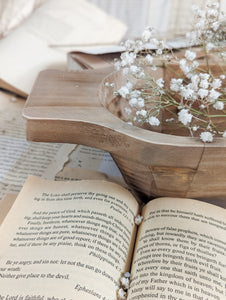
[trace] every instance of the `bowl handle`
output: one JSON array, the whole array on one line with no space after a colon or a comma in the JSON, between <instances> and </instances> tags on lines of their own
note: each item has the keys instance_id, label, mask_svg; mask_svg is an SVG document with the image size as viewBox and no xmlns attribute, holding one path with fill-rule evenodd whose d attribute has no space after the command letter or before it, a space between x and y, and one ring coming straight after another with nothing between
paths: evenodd
<instances>
[{"instance_id":1,"label":"bowl handle","mask_svg":"<svg viewBox=\"0 0 226 300\"><path fill-rule=\"evenodd\" d=\"M100 70L90 70L71 72L67 72L56 70L47 70L40 73L35 83L31 93L26 102L23 112L23 116L26 120L26 135L28 140L42 142L52 142L73 143L81 144L98 148L108 151L117 151L119 144L123 143L125 137L120 128L125 126L126 124L111 113L101 104L98 98L98 88L103 78L113 70L108 68Z\"/></svg>"}]
</instances>

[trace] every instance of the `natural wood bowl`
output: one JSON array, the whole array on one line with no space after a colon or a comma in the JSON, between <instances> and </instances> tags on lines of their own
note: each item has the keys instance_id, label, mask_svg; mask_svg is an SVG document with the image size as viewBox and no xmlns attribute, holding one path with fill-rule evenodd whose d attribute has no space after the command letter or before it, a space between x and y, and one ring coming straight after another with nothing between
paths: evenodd
<instances>
[{"instance_id":1,"label":"natural wood bowl","mask_svg":"<svg viewBox=\"0 0 226 300\"><path fill-rule=\"evenodd\" d=\"M204 144L198 138L194 138L150 131L130 125L120 119L120 111L117 105L112 104L113 96L109 89L105 87L105 81L118 82L122 80L119 73L112 73L100 83L109 71L109 70L66 72L50 70L41 72L26 103L23 114L26 120L27 139L33 141L69 143L77 143L102 149L110 152L131 189L145 201L153 197L164 196L184 197L208 200L213 199L226 202L226 139L218 138L212 143Z\"/></svg>"}]
</instances>

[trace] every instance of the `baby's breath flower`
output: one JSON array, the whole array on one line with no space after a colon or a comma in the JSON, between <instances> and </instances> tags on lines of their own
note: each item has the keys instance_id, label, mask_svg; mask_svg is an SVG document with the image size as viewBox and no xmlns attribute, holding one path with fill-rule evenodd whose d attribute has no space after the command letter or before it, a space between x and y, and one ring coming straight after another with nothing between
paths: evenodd
<instances>
[{"instance_id":1,"label":"baby's breath flower","mask_svg":"<svg viewBox=\"0 0 226 300\"><path fill-rule=\"evenodd\" d=\"M211 26L211 28L214 30L212 31L217 31L219 29L220 23L218 21L214 22Z\"/></svg>"},{"instance_id":2,"label":"baby's breath flower","mask_svg":"<svg viewBox=\"0 0 226 300\"><path fill-rule=\"evenodd\" d=\"M136 57L136 54L132 52L125 52L121 54L121 66L124 66L133 64Z\"/></svg>"},{"instance_id":3,"label":"baby's breath flower","mask_svg":"<svg viewBox=\"0 0 226 300\"><path fill-rule=\"evenodd\" d=\"M172 91L179 92L183 81L180 77L179 79L172 78L170 84L170 88Z\"/></svg>"},{"instance_id":4,"label":"baby's breath flower","mask_svg":"<svg viewBox=\"0 0 226 300\"><path fill-rule=\"evenodd\" d=\"M188 86L184 87L181 87L180 93L182 97L187 100L187 99L192 97L194 93L194 90L192 89Z\"/></svg>"},{"instance_id":5,"label":"baby's breath flower","mask_svg":"<svg viewBox=\"0 0 226 300\"><path fill-rule=\"evenodd\" d=\"M122 277L120 279L121 284L123 288L123 289L128 290L129 288L129 282L130 284L129 279L130 278Z\"/></svg>"},{"instance_id":6,"label":"baby's breath flower","mask_svg":"<svg viewBox=\"0 0 226 300\"><path fill-rule=\"evenodd\" d=\"M161 88L165 87L164 86L164 82L163 78L158 78L160 79L156 80L156 84Z\"/></svg>"},{"instance_id":7,"label":"baby's breath flower","mask_svg":"<svg viewBox=\"0 0 226 300\"><path fill-rule=\"evenodd\" d=\"M119 94L124 98L126 98L127 95L129 95L129 90L127 86L122 86L118 91Z\"/></svg>"},{"instance_id":8,"label":"baby's breath flower","mask_svg":"<svg viewBox=\"0 0 226 300\"><path fill-rule=\"evenodd\" d=\"M148 121L150 125L155 126L159 126L160 124L160 123L159 119L154 116L150 116L152 117L149 117Z\"/></svg>"},{"instance_id":9,"label":"baby's breath flower","mask_svg":"<svg viewBox=\"0 0 226 300\"><path fill-rule=\"evenodd\" d=\"M209 82L205 79L203 80L201 80L199 84L200 87L206 89L209 87Z\"/></svg>"},{"instance_id":10,"label":"baby's breath flower","mask_svg":"<svg viewBox=\"0 0 226 300\"><path fill-rule=\"evenodd\" d=\"M136 115L139 116L139 115L143 117L146 117L147 115L147 111L143 109L141 110L136 112Z\"/></svg>"},{"instance_id":11,"label":"baby's breath flower","mask_svg":"<svg viewBox=\"0 0 226 300\"><path fill-rule=\"evenodd\" d=\"M147 54L145 58L145 60L148 64L152 64L153 62L153 56L149 54Z\"/></svg>"},{"instance_id":12,"label":"baby's breath flower","mask_svg":"<svg viewBox=\"0 0 226 300\"><path fill-rule=\"evenodd\" d=\"M131 91L130 95L132 99L134 97L135 98L139 97L141 95L141 91L137 90L132 90L134 91Z\"/></svg>"},{"instance_id":13,"label":"baby's breath flower","mask_svg":"<svg viewBox=\"0 0 226 300\"><path fill-rule=\"evenodd\" d=\"M211 102L213 102L218 99L221 94L222 93L217 92L217 91L213 89L211 90L210 91L208 96L208 100Z\"/></svg>"},{"instance_id":14,"label":"baby's breath flower","mask_svg":"<svg viewBox=\"0 0 226 300\"><path fill-rule=\"evenodd\" d=\"M133 84L129 81L127 81L126 86L130 91L133 87Z\"/></svg>"},{"instance_id":15,"label":"baby's breath flower","mask_svg":"<svg viewBox=\"0 0 226 300\"><path fill-rule=\"evenodd\" d=\"M186 50L185 55L186 59L191 60L189 61L193 61L196 57L196 53L189 50Z\"/></svg>"},{"instance_id":16,"label":"baby's breath flower","mask_svg":"<svg viewBox=\"0 0 226 300\"><path fill-rule=\"evenodd\" d=\"M142 35L142 38L144 42L148 42L152 36L152 29L149 27L145 29Z\"/></svg>"},{"instance_id":17,"label":"baby's breath flower","mask_svg":"<svg viewBox=\"0 0 226 300\"><path fill-rule=\"evenodd\" d=\"M137 74L140 70L140 68L134 65L130 66L130 72L133 74Z\"/></svg>"},{"instance_id":18,"label":"baby's breath flower","mask_svg":"<svg viewBox=\"0 0 226 300\"><path fill-rule=\"evenodd\" d=\"M202 88L198 90L198 94L200 97L202 99L208 96L209 90L205 89L202 89Z\"/></svg>"},{"instance_id":19,"label":"baby's breath flower","mask_svg":"<svg viewBox=\"0 0 226 300\"><path fill-rule=\"evenodd\" d=\"M211 85L213 89L219 89L221 87L222 83L223 82L219 79L217 78L215 79L214 79Z\"/></svg>"},{"instance_id":20,"label":"baby's breath flower","mask_svg":"<svg viewBox=\"0 0 226 300\"><path fill-rule=\"evenodd\" d=\"M213 136L211 132L202 132L200 135L200 139L204 142L212 142L213 140Z\"/></svg>"},{"instance_id":21,"label":"baby's breath flower","mask_svg":"<svg viewBox=\"0 0 226 300\"><path fill-rule=\"evenodd\" d=\"M198 129L198 126L194 125L192 128L192 129L195 133Z\"/></svg>"},{"instance_id":22,"label":"baby's breath flower","mask_svg":"<svg viewBox=\"0 0 226 300\"><path fill-rule=\"evenodd\" d=\"M126 298L126 293L121 287L118 291L118 298L121 300L127 299Z\"/></svg>"},{"instance_id":23,"label":"baby's breath flower","mask_svg":"<svg viewBox=\"0 0 226 300\"><path fill-rule=\"evenodd\" d=\"M130 70L127 66L125 69L124 67L122 71L124 76L128 75L129 74L129 70Z\"/></svg>"},{"instance_id":24,"label":"baby's breath flower","mask_svg":"<svg viewBox=\"0 0 226 300\"><path fill-rule=\"evenodd\" d=\"M208 54L215 46L213 43L209 42L206 44L206 50Z\"/></svg>"},{"instance_id":25,"label":"baby's breath flower","mask_svg":"<svg viewBox=\"0 0 226 300\"><path fill-rule=\"evenodd\" d=\"M199 75L202 81L203 80L209 80L210 76L208 73L200 73L200 75Z\"/></svg>"},{"instance_id":26,"label":"baby's breath flower","mask_svg":"<svg viewBox=\"0 0 226 300\"><path fill-rule=\"evenodd\" d=\"M224 103L221 101L217 101L217 102L213 104L213 107L217 110L223 110L224 108Z\"/></svg>"},{"instance_id":27,"label":"baby's breath flower","mask_svg":"<svg viewBox=\"0 0 226 300\"><path fill-rule=\"evenodd\" d=\"M137 106L141 108L144 107L145 103L143 98L139 97L137 100Z\"/></svg>"},{"instance_id":28,"label":"baby's breath flower","mask_svg":"<svg viewBox=\"0 0 226 300\"><path fill-rule=\"evenodd\" d=\"M131 108L125 107L124 110L126 114L130 115L132 112Z\"/></svg>"},{"instance_id":29,"label":"baby's breath flower","mask_svg":"<svg viewBox=\"0 0 226 300\"><path fill-rule=\"evenodd\" d=\"M134 221L136 225L140 225L143 219L143 216L139 215L137 215L134 220Z\"/></svg>"},{"instance_id":30,"label":"baby's breath flower","mask_svg":"<svg viewBox=\"0 0 226 300\"><path fill-rule=\"evenodd\" d=\"M129 100L129 105L132 107L136 107L138 102L138 99L134 97Z\"/></svg>"},{"instance_id":31,"label":"baby's breath flower","mask_svg":"<svg viewBox=\"0 0 226 300\"><path fill-rule=\"evenodd\" d=\"M191 122L193 116L191 116L193 115L189 113L188 109L183 109L179 111L178 114L178 120L186 126L187 124Z\"/></svg>"},{"instance_id":32,"label":"baby's breath flower","mask_svg":"<svg viewBox=\"0 0 226 300\"><path fill-rule=\"evenodd\" d=\"M147 73L150 70L158 70L153 60L160 56L161 60L166 67L171 66L167 63L174 58L164 41L154 38L152 29L149 27L143 32L142 39L134 41L129 40L124 43L126 51L121 54L120 60L115 60L115 68L122 71L122 73L127 79L127 83L113 93L118 96L119 95L127 99L131 108L125 108L124 111L134 122L142 124L148 123L152 126L160 126L159 114L163 117L163 122L175 121L176 126L180 121L188 130L192 136L197 136L198 132L202 132L199 138L204 142L212 142L214 135L219 135L226 136L226 129L225 131L217 126L217 115L211 115L211 109L215 109L224 112L225 94L225 74L219 74L216 78L212 69L212 62L205 57L202 61L206 62L206 66L199 67L199 63L196 59L196 52L187 49L182 59L178 59L180 70L175 72L175 78L171 78L169 86L164 82L163 78L156 78ZM196 22L193 31L187 34L190 40L190 45L203 45L204 55L211 51L211 55L217 53L218 59L226 59L225 43L226 23L224 15L219 13L219 4L210 3L206 10L202 10L197 6L193 7L195 12ZM175 109L178 109L177 119L164 119L165 113L161 115L162 111L166 110L175 114ZM147 42L155 46L156 50L152 52L146 48ZM105 85L109 87L114 87L113 84L106 83Z\"/></svg>"},{"instance_id":33,"label":"baby's breath flower","mask_svg":"<svg viewBox=\"0 0 226 300\"><path fill-rule=\"evenodd\" d=\"M167 121L165 122L173 122L174 120L174 118L170 118L165 120Z\"/></svg>"}]
</instances>

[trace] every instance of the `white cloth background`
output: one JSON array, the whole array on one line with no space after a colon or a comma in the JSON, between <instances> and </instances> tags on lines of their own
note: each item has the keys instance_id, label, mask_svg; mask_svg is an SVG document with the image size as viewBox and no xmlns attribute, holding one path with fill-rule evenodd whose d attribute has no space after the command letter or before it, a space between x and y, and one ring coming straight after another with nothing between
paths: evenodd
<instances>
[{"instance_id":1,"label":"white cloth background","mask_svg":"<svg viewBox=\"0 0 226 300\"><path fill-rule=\"evenodd\" d=\"M6 35L14 28L18 25L19 25L21 21L31 14L34 9L40 5L47 0L0 0L0 38Z\"/></svg>"},{"instance_id":2,"label":"white cloth background","mask_svg":"<svg viewBox=\"0 0 226 300\"><path fill-rule=\"evenodd\" d=\"M146 26L155 27L160 35L166 36L174 38L184 34L191 29L192 23L192 13L191 8L193 4L197 5L203 8L209 3L218 1L220 3L222 12L226 10L226 0L88 0L97 5L110 14L118 18L128 26L128 30L125 39L139 37Z\"/></svg>"},{"instance_id":3,"label":"white cloth background","mask_svg":"<svg viewBox=\"0 0 226 300\"><path fill-rule=\"evenodd\" d=\"M151 26L157 29L160 34L166 35L174 37L181 35L191 28L192 15L191 12L191 6L194 4L204 7L207 3L219 1L222 10L226 11L226 0L88 0L102 9L111 15L121 20L128 26L128 30L125 36L125 39L139 37L146 26ZM0 0L0 38L15 27L37 7L44 2L49 0Z\"/></svg>"}]
</instances>

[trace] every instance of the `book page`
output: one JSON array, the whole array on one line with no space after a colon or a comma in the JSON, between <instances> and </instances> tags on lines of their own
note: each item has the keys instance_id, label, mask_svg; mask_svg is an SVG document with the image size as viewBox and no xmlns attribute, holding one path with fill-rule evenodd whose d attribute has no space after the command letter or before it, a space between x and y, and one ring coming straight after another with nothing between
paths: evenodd
<instances>
[{"instance_id":1,"label":"book page","mask_svg":"<svg viewBox=\"0 0 226 300\"><path fill-rule=\"evenodd\" d=\"M87 172L91 171L99 172L101 177L103 174L107 180L114 182L126 187L126 184L124 180L120 171L109 153L99 149L81 145L78 145L75 149L70 155L68 162L65 165L65 167L77 170L77 171L82 170L87 170ZM60 173L63 175L64 171ZM95 178L98 179L100 178Z\"/></svg>"},{"instance_id":2,"label":"book page","mask_svg":"<svg viewBox=\"0 0 226 300\"><path fill-rule=\"evenodd\" d=\"M177 300L181 299L216 300L221 300L226 299L226 213L224 209L216 206L199 201L188 199L159 198L148 203L143 209L144 221L139 229L132 269L132 279L130 287L128 300L143 299L168 299Z\"/></svg>"},{"instance_id":3,"label":"book page","mask_svg":"<svg viewBox=\"0 0 226 300\"><path fill-rule=\"evenodd\" d=\"M49 143L43 143L27 142L25 135L25 126L24 121L22 118L22 109L25 102L21 99L6 93L0 92L0 171L0 199L7 193L18 193L21 189L25 181L30 174L42 177L48 179L54 179L55 175L63 168L64 164L68 159L68 156L76 145Z\"/></svg>"},{"instance_id":4,"label":"book page","mask_svg":"<svg viewBox=\"0 0 226 300\"><path fill-rule=\"evenodd\" d=\"M98 181L56 182L43 180L30 176L0 228L0 237L1 241L0 252L0 295L2 300L11 299L45 299L96 299L109 300L116 299L116 292L121 274L129 269L136 227L133 222L138 210L138 205L135 199L127 190L113 183Z\"/></svg>"}]
</instances>

